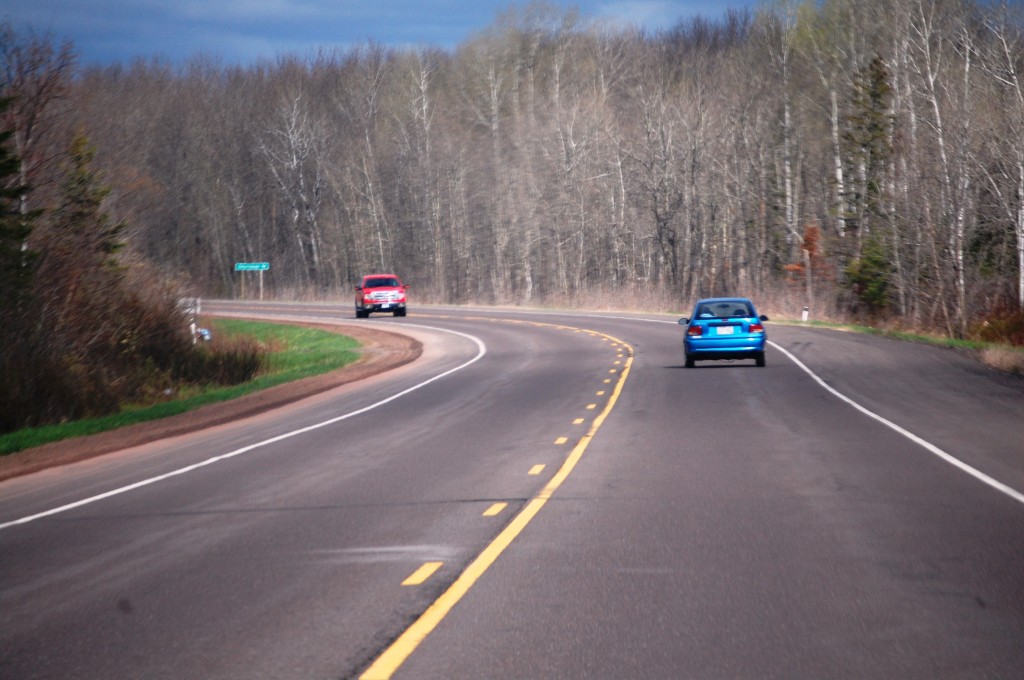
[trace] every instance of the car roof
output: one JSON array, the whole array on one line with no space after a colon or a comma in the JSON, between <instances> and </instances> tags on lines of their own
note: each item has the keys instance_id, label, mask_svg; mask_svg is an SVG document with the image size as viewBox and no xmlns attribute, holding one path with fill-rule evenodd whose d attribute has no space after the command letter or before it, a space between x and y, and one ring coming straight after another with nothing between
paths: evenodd
<instances>
[{"instance_id":1,"label":"car roof","mask_svg":"<svg viewBox=\"0 0 1024 680\"><path fill-rule=\"evenodd\" d=\"M705 298L697 300L695 304L729 302L742 302L753 303L749 298L741 297L716 297L714 298Z\"/></svg>"}]
</instances>

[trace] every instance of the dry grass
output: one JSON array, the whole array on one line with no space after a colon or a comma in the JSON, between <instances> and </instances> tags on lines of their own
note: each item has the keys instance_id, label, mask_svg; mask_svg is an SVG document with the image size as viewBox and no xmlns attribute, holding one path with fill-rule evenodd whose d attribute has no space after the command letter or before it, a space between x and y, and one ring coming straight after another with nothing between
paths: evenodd
<instances>
[{"instance_id":1,"label":"dry grass","mask_svg":"<svg viewBox=\"0 0 1024 680\"><path fill-rule=\"evenodd\" d=\"M979 353L979 359L987 365L999 370L1020 375L1024 375L1024 351L1016 350L1005 348L984 348Z\"/></svg>"}]
</instances>

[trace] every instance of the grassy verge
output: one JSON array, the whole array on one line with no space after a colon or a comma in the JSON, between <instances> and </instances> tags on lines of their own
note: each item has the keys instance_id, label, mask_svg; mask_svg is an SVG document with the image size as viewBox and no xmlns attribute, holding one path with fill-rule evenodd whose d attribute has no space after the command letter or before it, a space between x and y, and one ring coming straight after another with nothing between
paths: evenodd
<instances>
[{"instance_id":1,"label":"grassy verge","mask_svg":"<svg viewBox=\"0 0 1024 680\"><path fill-rule=\"evenodd\" d=\"M281 384L335 370L355 361L358 357L358 342L352 338L323 330L234 319L220 319L209 322L215 337L250 336L268 349L266 365L256 378L245 383L231 386L208 385L187 387L160 403L124 406L117 414L59 424L20 430L0 436L0 456L54 441L112 430L124 426L158 419L186 412L208 404L225 401Z\"/></svg>"}]
</instances>

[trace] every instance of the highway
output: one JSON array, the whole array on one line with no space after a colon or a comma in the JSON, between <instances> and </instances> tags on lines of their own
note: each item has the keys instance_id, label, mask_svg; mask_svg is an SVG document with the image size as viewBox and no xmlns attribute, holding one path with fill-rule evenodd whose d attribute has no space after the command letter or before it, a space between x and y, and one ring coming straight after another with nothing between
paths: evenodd
<instances>
[{"instance_id":1,"label":"highway","mask_svg":"<svg viewBox=\"0 0 1024 680\"><path fill-rule=\"evenodd\" d=\"M1021 678L1024 668L1024 379L997 372L951 350L838 331L771 324L765 369L750 361L683 364L680 327L668 316L412 306L406 318L352 319L351 305L204 302L204 313L358 324L411 335L425 343L421 359L383 375L341 387L267 414L0 483L0 679L358 678L447 679L610 678Z\"/></svg>"}]
</instances>

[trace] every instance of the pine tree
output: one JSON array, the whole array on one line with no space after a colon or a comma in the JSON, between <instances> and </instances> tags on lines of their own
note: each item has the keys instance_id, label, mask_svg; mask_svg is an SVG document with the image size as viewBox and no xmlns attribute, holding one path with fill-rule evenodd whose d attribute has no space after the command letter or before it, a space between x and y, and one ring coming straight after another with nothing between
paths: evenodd
<instances>
[{"instance_id":1,"label":"pine tree","mask_svg":"<svg viewBox=\"0 0 1024 680\"><path fill-rule=\"evenodd\" d=\"M24 212L22 199L30 189L20 181L21 160L9 148L13 130L0 131L0 377L0 433L13 429L26 421L26 404L29 386L39 378L34 369L35 305L31 304L37 255L26 246L40 212ZM0 118L11 103L11 98L0 98Z\"/></svg>"},{"instance_id":2,"label":"pine tree","mask_svg":"<svg viewBox=\"0 0 1024 680\"><path fill-rule=\"evenodd\" d=\"M865 314L869 319L874 320L888 309L891 303L891 277L892 271L891 256L882 240L876 234L871 234L865 240L860 257L849 264L845 270L847 282L853 292L854 298L851 308L853 312Z\"/></svg>"},{"instance_id":3,"label":"pine tree","mask_svg":"<svg viewBox=\"0 0 1024 680\"><path fill-rule=\"evenodd\" d=\"M39 269L39 292L46 300L45 320L49 342L57 347L63 375L73 375L81 387L78 393L81 401L63 406L75 416L106 412L115 408L120 398L120 384L126 382L125 371L131 371L130 344L124 344L136 322L130 302L131 292L125 284L126 269L119 264L117 255L125 245L122 236L124 222L114 222L104 209L103 203L110 191L91 166L95 151L83 132L78 132L69 146L60 201L52 214Z\"/></svg>"},{"instance_id":4,"label":"pine tree","mask_svg":"<svg viewBox=\"0 0 1024 680\"><path fill-rule=\"evenodd\" d=\"M125 246L121 235L126 225L122 222L113 222L101 205L110 192L110 188L101 183L99 176L90 168L96 151L82 132L74 138L69 151L69 159L63 190L63 200L57 211L55 222L83 259L85 267L117 268L116 254Z\"/></svg>"},{"instance_id":5,"label":"pine tree","mask_svg":"<svg viewBox=\"0 0 1024 680\"><path fill-rule=\"evenodd\" d=\"M847 204L853 209L846 217L846 223L856 238L844 273L847 285L853 294L851 311L865 312L872 317L879 315L889 306L891 266L890 254L879 230L885 217L887 176L889 161L892 154L892 137L893 121L890 109L891 88L888 72L882 59L877 56L855 74L849 114L846 118L842 139L850 179Z\"/></svg>"},{"instance_id":6,"label":"pine tree","mask_svg":"<svg viewBox=\"0 0 1024 680\"><path fill-rule=\"evenodd\" d=\"M21 199L30 189L19 182L20 159L7 146L13 134L12 130L0 131L0 312L5 326L14 322L10 315L18 315L30 287L36 253L27 250L27 244L37 212L26 213L21 210ZM11 102L11 98L2 98L0 102L0 117Z\"/></svg>"},{"instance_id":7,"label":"pine tree","mask_svg":"<svg viewBox=\"0 0 1024 680\"><path fill-rule=\"evenodd\" d=\"M885 174L892 151L891 141L893 122L890 110L891 87L888 72L882 59L876 56L867 66L859 70L855 76L849 114L846 118L842 139L849 168L848 175L851 179L848 202L853 208L853 213L847 216L847 224L856 231L857 241L855 256L859 257L864 238L871 230L874 219L884 215Z\"/></svg>"}]
</instances>

